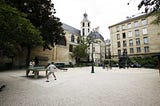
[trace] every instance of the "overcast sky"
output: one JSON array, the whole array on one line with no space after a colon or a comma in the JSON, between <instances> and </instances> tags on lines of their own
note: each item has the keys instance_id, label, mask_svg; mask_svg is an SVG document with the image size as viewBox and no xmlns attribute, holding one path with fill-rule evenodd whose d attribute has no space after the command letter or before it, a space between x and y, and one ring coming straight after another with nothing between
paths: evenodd
<instances>
[{"instance_id":1,"label":"overcast sky","mask_svg":"<svg viewBox=\"0 0 160 106\"><path fill-rule=\"evenodd\" d=\"M56 10L56 14L55 15L60 18L61 22L65 23L69 25L78 29L80 29L80 22L81 22L83 18L83 14L86 12L88 15L88 20L92 21L91 22L91 27L92 29L98 27L99 25L99 31L105 39L110 38L109 35L110 34L109 31L108 27L112 25L122 21L126 19L127 16L131 16L139 13L142 11L138 11L138 7L137 9L138 3L142 0L53 0L54 5ZM127 5L128 2L130 2L130 5Z\"/></svg>"}]
</instances>

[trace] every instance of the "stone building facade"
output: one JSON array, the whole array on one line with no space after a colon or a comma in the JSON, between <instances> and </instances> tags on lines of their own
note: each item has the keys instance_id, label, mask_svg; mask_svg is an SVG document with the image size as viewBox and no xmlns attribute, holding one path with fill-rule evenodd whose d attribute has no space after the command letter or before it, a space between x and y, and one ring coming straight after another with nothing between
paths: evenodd
<instances>
[{"instance_id":1,"label":"stone building facade","mask_svg":"<svg viewBox=\"0 0 160 106\"><path fill-rule=\"evenodd\" d=\"M72 57L72 52L75 46L77 46L80 42L80 40L82 37L84 41L87 37L87 36L91 36L91 39L92 37L94 41L93 43L93 47L92 49L91 44L88 49L89 56L89 60L91 60L91 54L93 50L93 57L96 64L99 64L103 62L105 58L105 42L103 36L98 32L98 28L95 28L92 32L91 27L91 23L88 19L88 15L85 13L84 12L82 21L80 23L80 30L68 25L64 23L63 24L63 28L65 33L64 37L65 38L61 40L61 43L57 44L55 44L54 49L53 47L51 51L42 51L42 49L40 50L33 50L32 55L32 57L47 57L48 59L47 63L48 62L53 61L56 63L63 63L67 65L70 63L75 64L76 64L76 61L74 57Z\"/></svg>"},{"instance_id":2,"label":"stone building facade","mask_svg":"<svg viewBox=\"0 0 160 106\"><path fill-rule=\"evenodd\" d=\"M51 49L53 50L45 50L44 52L42 48L36 48L33 50L32 51L31 58L39 57L37 58L40 60L40 64L43 65L47 65L45 64L52 62L50 61L54 61L56 63L63 63L67 65L71 62L71 63L75 64L75 60L71 55L74 47L79 44L80 34L80 30L77 29L64 23L63 23L62 27L63 27L65 34L63 38L62 38L58 44L55 44L53 48Z\"/></svg>"},{"instance_id":3,"label":"stone building facade","mask_svg":"<svg viewBox=\"0 0 160 106\"><path fill-rule=\"evenodd\" d=\"M95 63L98 64L102 63L103 60L104 62L105 56L105 42L103 36L99 33L97 28L92 31L91 28L91 23L88 19L88 15L85 13L84 15L83 13L83 18L81 22L80 23L80 29L77 29L64 23L63 24L62 26L64 30L65 34L63 38L56 44L54 46L51 51L46 49L45 52L42 47L37 47L32 49L31 52L30 56L30 60L38 60L39 64L37 65L46 65L52 61L56 63L63 63L66 65L71 64L69 63L76 64L76 61L74 57L72 57L72 52L75 46L79 45L80 41L81 38L85 38L82 40L84 40L88 37L86 36L91 36L93 39L93 47L92 49L91 44L88 49L89 56L89 60L91 60L91 53L93 53ZM25 66L26 62L27 52L24 48L24 50L22 50L21 54L17 54L13 57L11 58L5 57L1 58L0 63L6 65L4 64L8 64L8 66L17 66L15 67Z\"/></svg>"},{"instance_id":4,"label":"stone building facade","mask_svg":"<svg viewBox=\"0 0 160 106\"><path fill-rule=\"evenodd\" d=\"M146 14L140 16L132 18L128 18L128 19L118 23L111 26L109 26L111 42L111 53L112 57L117 57L121 55L124 50L127 51L128 55L131 56L137 56L150 55L160 53L160 26L157 24L152 24L152 22L155 18L155 16L149 16Z\"/></svg>"}]
</instances>

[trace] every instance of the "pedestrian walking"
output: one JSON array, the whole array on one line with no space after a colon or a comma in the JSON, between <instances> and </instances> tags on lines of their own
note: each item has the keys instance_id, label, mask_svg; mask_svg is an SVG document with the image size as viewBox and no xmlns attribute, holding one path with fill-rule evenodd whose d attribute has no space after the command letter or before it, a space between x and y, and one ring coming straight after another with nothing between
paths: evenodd
<instances>
[{"instance_id":1,"label":"pedestrian walking","mask_svg":"<svg viewBox=\"0 0 160 106\"><path fill-rule=\"evenodd\" d=\"M49 72L47 75L47 81L45 82L49 82L49 75L53 74L51 75L53 75L55 80L56 80L56 77L54 73L56 69L58 69L54 64L54 62L50 62L52 63L47 67L47 69Z\"/></svg>"}]
</instances>

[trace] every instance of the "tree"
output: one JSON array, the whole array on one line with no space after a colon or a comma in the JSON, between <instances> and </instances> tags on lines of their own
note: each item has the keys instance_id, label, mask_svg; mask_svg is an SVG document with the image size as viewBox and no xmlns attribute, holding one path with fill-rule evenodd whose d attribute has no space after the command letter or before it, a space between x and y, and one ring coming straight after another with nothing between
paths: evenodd
<instances>
[{"instance_id":1,"label":"tree","mask_svg":"<svg viewBox=\"0 0 160 106\"><path fill-rule=\"evenodd\" d=\"M145 9L146 14L148 12L152 12L159 11L160 7L160 0L143 0L139 3L138 8L139 9L141 9L144 5Z\"/></svg>"},{"instance_id":2,"label":"tree","mask_svg":"<svg viewBox=\"0 0 160 106\"><path fill-rule=\"evenodd\" d=\"M79 62L83 59L84 60L88 60L89 53L88 55L87 50L87 49L90 45L92 41L92 38L89 36L85 38L83 37L79 38L80 42L80 44L76 46L73 50L72 55L72 57L75 57L77 62Z\"/></svg>"},{"instance_id":3,"label":"tree","mask_svg":"<svg viewBox=\"0 0 160 106\"><path fill-rule=\"evenodd\" d=\"M54 47L54 43L55 43L59 40L60 36L61 38L64 34L62 26L61 28L62 24L59 18L54 16L55 12L54 5L55 4L51 3L51 0L5 0L5 2L17 8L22 12L26 13L27 15L27 17L34 26L40 30L41 34L42 37L44 41L44 46L43 44L44 49L51 49L50 46Z\"/></svg>"},{"instance_id":4,"label":"tree","mask_svg":"<svg viewBox=\"0 0 160 106\"><path fill-rule=\"evenodd\" d=\"M54 46L54 44L60 42L58 41L62 39L60 38L62 38L64 34L63 30L61 26L62 24L58 21L61 19L57 18L50 18L43 24L43 28L40 29L43 35L43 39L45 42L43 46L44 46L44 49L46 49L46 48L50 50L52 49L48 46L51 45L53 48Z\"/></svg>"},{"instance_id":5,"label":"tree","mask_svg":"<svg viewBox=\"0 0 160 106\"><path fill-rule=\"evenodd\" d=\"M14 55L18 52L23 52L21 51L23 47L29 47L39 45L43 43L42 41L42 37L40 36L40 32L31 24L29 20L26 19L26 15L18 11L17 9L10 6L6 4L2 1L0 1L0 36L0 50L2 50L4 54L5 55L9 57L12 56L16 56Z\"/></svg>"},{"instance_id":6,"label":"tree","mask_svg":"<svg viewBox=\"0 0 160 106\"><path fill-rule=\"evenodd\" d=\"M155 15L157 18L151 23L155 24L159 24L160 20L160 0L143 0L139 3L138 7L139 11L143 6L145 9L145 13L149 13L149 15Z\"/></svg>"},{"instance_id":7,"label":"tree","mask_svg":"<svg viewBox=\"0 0 160 106\"><path fill-rule=\"evenodd\" d=\"M78 62L82 59L85 59L85 61L88 57L87 49L87 45L83 44L80 44L78 45L74 48L72 54L73 52L72 56L75 57L77 62Z\"/></svg>"}]
</instances>

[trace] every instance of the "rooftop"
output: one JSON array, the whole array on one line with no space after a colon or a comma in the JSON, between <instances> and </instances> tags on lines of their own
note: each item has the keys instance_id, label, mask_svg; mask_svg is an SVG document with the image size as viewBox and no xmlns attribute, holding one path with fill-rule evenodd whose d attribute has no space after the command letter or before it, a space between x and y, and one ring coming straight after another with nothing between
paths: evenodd
<instances>
[{"instance_id":1,"label":"rooftop","mask_svg":"<svg viewBox=\"0 0 160 106\"><path fill-rule=\"evenodd\" d=\"M73 34L80 35L80 30L77 29L64 23L63 22L62 28L63 26L63 29L73 33Z\"/></svg>"},{"instance_id":2,"label":"rooftop","mask_svg":"<svg viewBox=\"0 0 160 106\"><path fill-rule=\"evenodd\" d=\"M128 18L125 20L110 26L109 27L109 28L119 25L129 22L133 21L137 19L144 18L148 17L148 14L144 14L136 17Z\"/></svg>"},{"instance_id":3,"label":"rooftop","mask_svg":"<svg viewBox=\"0 0 160 106\"><path fill-rule=\"evenodd\" d=\"M100 32L95 31L91 31L91 32L88 36L94 39L101 39L103 42L104 40L103 36L99 33Z\"/></svg>"}]
</instances>

